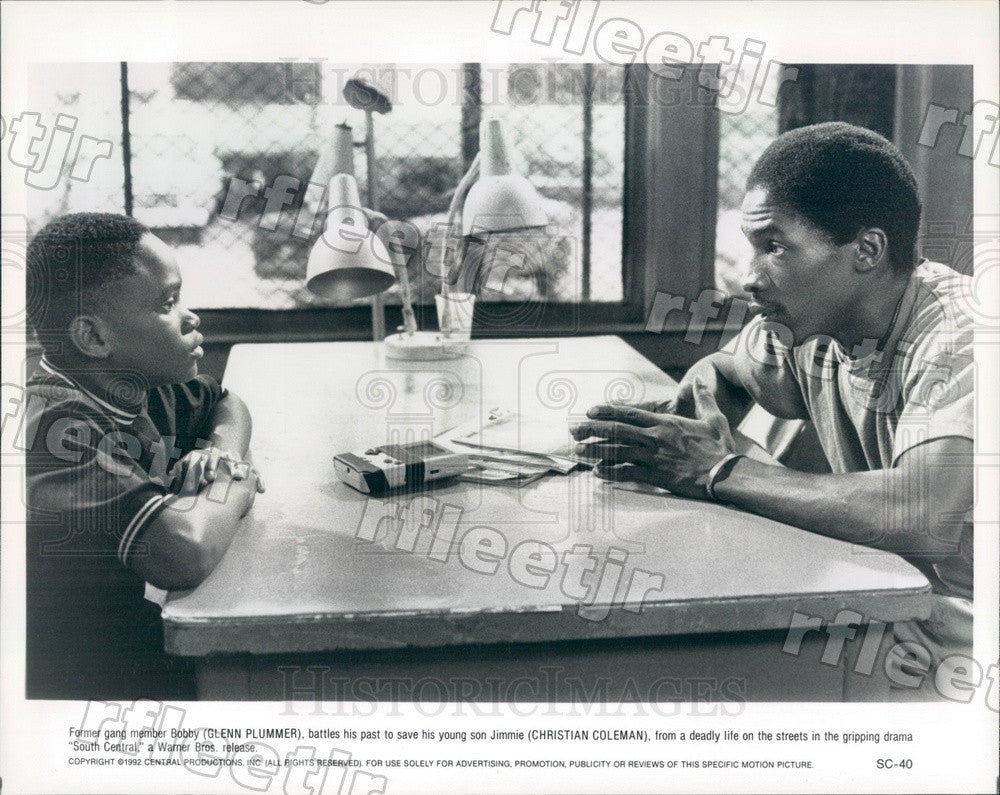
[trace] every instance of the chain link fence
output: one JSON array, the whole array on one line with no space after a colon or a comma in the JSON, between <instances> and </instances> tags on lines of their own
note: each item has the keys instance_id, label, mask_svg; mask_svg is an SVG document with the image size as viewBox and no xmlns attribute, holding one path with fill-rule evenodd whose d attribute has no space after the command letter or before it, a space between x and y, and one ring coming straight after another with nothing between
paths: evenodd
<instances>
[{"instance_id":1,"label":"chain link fence","mask_svg":"<svg viewBox=\"0 0 1000 795\"><path fill-rule=\"evenodd\" d=\"M118 63L75 64L35 64L29 72L29 91L32 101L27 112L37 117L37 123L47 130L62 118L61 126L65 129L72 125L72 133L77 138L84 136L108 142L110 155L95 161L87 179L74 179L69 176L77 158L71 144L63 158L52 155L36 142L31 151L37 158L36 167L42 170L44 189L33 185L27 192L27 232L32 235L51 219L67 213L89 211L122 212L124 205L124 170L121 150L120 67Z\"/></svg>"},{"instance_id":2,"label":"chain link fence","mask_svg":"<svg viewBox=\"0 0 1000 795\"><path fill-rule=\"evenodd\" d=\"M363 203L375 204L390 217L412 222L424 236L420 257L410 258L410 272L417 301L431 304L440 284L436 260L442 244L456 242L444 230L448 203L475 150L477 121L491 115L503 120L516 165L543 196L550 225L535 237L494 235L465 247L464 269L473 261L480 300L618 301L622 299L622 189L624 166L623 70L617 67L549 64L333 65L315 60L274 63L129 63L126 71L129 156L123 159L120 65L50 67L44 78L53 113L88 103L97 126L115 137L115 164L83 189L67 180L34 211L35 227L60 213L81 210L122 211L130 202L133 214L176 248L184 277L186 304L199 308L298 308L318 302L303 286L309 247L322 231L326 187L336 124L350 124L356 144L354 164ZM344 84L360 72L391 86L392 111L373 117L377 203L366 192L365 114L345 101ZM469 69L475 70L475 91L469 91ZM242 201L233 202L233 189L241 191Z\"/></svg>"},{"instance_id":3,"label":"chain link fence","mask_svg":"<svg viewBox=\"0 0 1000 795\"><path fill-rule=\"evenodd\" d=\"M345 102L344 83L360 72L392 86L393 109L374 118L378 205L390 217L411 221L424 235L421 257L410 260L415 299L429 304L440 287L436 263L451 195L475 150L475 121L491 114L503 120L520 169L544 198L550 226L538 239L509 242L501 234L466 249L467 260L475 260L480 299L619 302L623 295L622 258L624 147L623 69L602 64L374 65L292 61L275 63L130 63L127 68L132 213L178 249L188 304L200 308L297 308L317 303L302 282L309 248L321 231L325 205L309 187L322 157L330 157L335 124L351 124L356 143L355 170L366 203L365 114ZM122 151L121 77L119 64L48 64L33 70L33 93L44 118L68 113L79 120L77 130L115 141L114 153L84 182L64 178L50 191L31 191L30 232L60 213L87 210L123 211L126 201ZM736 295L750 250L739 228L739 208L750 166L778 132L778 109L754 102L741 114L720 113L716 286ZM234 216L222 211L236 179L250 188ZM476 91L468 90L469 68L478 69ZM279 196L280 185L290 186L284 199Z\"/></svg>"},{"instance_id":4,"label":"chain link fence","mask_svg":"<svg viewBox=\"0 0 1000 795\"><path fill-rule=\"evenodd\" d=\"M741 216L740 209L749 173L753 165L767 146L778 135L779 121L778 107L751 101L741 113L728 113L720 110L718 190L718 202L715 251L715 280L717 288L728 294L742 295L741 278L748 264L753 251L741 230ZM765 86L758 94L773 93L773 86Z\"/></svg>"}]
</instances>

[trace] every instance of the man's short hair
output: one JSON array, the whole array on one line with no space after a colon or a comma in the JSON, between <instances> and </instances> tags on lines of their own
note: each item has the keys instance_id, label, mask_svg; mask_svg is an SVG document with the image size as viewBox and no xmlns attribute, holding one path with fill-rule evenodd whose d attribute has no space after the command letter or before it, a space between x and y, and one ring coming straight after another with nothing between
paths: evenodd
<instances>
[{"instance_id":1,"label":"man's short hair","mask_svg":"<svg viewBox=\"0 0 1000 795\"><path fill-rule=\"evenodd\" d=\"M77 213L62 216L51 221L34 236L27 248L26 307L28 321L47 353L56 355L67 340L69 326L75 316L99 308L102 291L110 284L136 273L136 257L139 240L150 230L135 219L122 215L106 213Z\"/></svg>"},{"instance_id":2,"label":"man's short hair","mask_svg":"<svg viewBox=\"0 0 1000 795\"><path fill-rule=\"evenodd\" d=\"M915 176L899 149L884 137L870 130L841 122L828 122L795 129L781 135L770 144L753 167L747 182L748 190L758 187L766 188L773 202L803 218L828 235L836 246L846 244L864 227L879 227L886 233L889 243L888 260L893 269L905 272L916 264L916 241L920 220L921 206Z\"/></svg>"}]
</instances>

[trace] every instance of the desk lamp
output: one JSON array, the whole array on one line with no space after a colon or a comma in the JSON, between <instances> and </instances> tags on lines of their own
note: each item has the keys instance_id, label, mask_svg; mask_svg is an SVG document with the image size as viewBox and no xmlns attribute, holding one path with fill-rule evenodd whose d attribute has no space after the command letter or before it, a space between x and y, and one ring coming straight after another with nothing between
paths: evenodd
<instances>
[{"instance_id":1,"label":"desk lamp","mask_svg":"<svg viewBox=\"0 0 1000 795\"><path fill-rule=\"evenodd\" d=\"M327 299L343 301L372 296L373 340L378 343L384 336L384 317L381 301L376 298L395 281L399 281L405 333L393 335L394 339L404 337L417 352L414 356L403 355L399 358L436 358L447 355L440 334L418 332L404 256L394 244L391 255L381 235L391 235L395 224L378 213L370 213L384 221L378 234L369 230L369 217L361 206L358 186L354 173L352 128L345 123L335 127L332 170L334 174L329 183L328 202L329 209L322 234L312 246L307 264L306 285L311 292ZM315 173L320 174L328 169L322 157ZM391 356L398 346L387 341L386 351Z\"/></svg>"},{"instance_id":2,"label":"desk lamp","mask_svg":"<svg viewBox=\"0 0 1000 795\"><path fill-rule=\"evenodd\" d=\"M442 332L418 331L412 304L412 295L404 256L395 245L391 254L379 236L367 230L367 219L361 207L357 182L353 175L353 145L350 126L340 124L337 129L335 175L330 183L329 211L323 233L311 250L307 267L307 287L315 294L334 299L344 300L377 295L392 285L394 276L400 287L404 330L384 338L387 357L411 360L430 360L460 356L463 348L447 339ZM541 198L525 177L514 173L504 132L498 119L486 119L480 125L480 150L456 188L449 207L446 234L454 227L461 209L463 238L495 233L546 227L547 219ZM441 295L447 299L450 292L450 266L446 241L442 245L440 265ZM444 300L441 327L449 328L450 301ZM392 221L382 227L391 228Z\"/></svg>"},{"instance_id":3,"label":"desk lamp","mask_svg":"<svg viewBox=\"0 0 1000 795\"><path fill-rule=\"evenodd\" d=\"M335 128L333 177L329 181L328 210L323 232L311 248L307 264L306 285L313 294L332 300L345 301L377 295L392 285L395 277L389 254L382 240L368 228L368 220L361 206L358 184L354 175L352 128L342 123ZM378 322L374 321L377 335Z\"/></svg>"},{"instance_id":4,"label":"desk lamp","mask_svg":"<svg viewBox=\"0 0 1000 795\"><path fill-rule=\"evenodd\" d=\"M504 232L546 227L547 219L541 197L526 178L514 172L504 131L499 119L489 118L480 123L480 150L459 182L450 203L445 230L446 236L455 227L460 209L462 214L461 230L464 238L483 236L491 232ZM461 354L461 347L449 342L442 333L418 332L414 322L406 324L406 310L409 303L409 286L404 266L400 280L404 295L404 331L386 338L386 354L395 358L412 359L437 359ZM442 241L439 270L441 278L442 315L439 319L442 330L449 328L451 266L449 262L447 241ZM460 245L455 252L455 259L460 262Z\"/></svg>"},{"instance_id":5,"label":"desk lamp","mask_svg":"<svg viewBox=\"0 0 1000 795\"><path fill-rule=\"evenodd\" d=\"M353 108L363 110L365 114L366 128L364 144L366 157L367 193L368 208L375 211L379 211L377 161L375 153L375 142L374 113L387 114L392 110L392 103L388 93L360 73L346 82L343 93L346 100Z\"/></svg>"}]
</instances>

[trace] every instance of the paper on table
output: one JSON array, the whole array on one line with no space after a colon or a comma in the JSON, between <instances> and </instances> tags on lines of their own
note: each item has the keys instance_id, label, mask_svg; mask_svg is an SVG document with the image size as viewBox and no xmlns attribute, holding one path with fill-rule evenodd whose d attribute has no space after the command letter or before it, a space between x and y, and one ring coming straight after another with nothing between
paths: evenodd
<instances>
[{"instance_id":1,"label":"paper on table","mask_svg":"<svg viewBox=\"0 0 1000 795\"><path fill-rule=\"evenodd\" d=\"M567 422L555 422L550 418L536 417L498 408L492 410L484 417L455 428L448 436L453 443L489 450L551 458L558 471L568 471L580 463L594 463L591 459L575 455L575 443L570 434Z\"/></svg>"},{"instance_id":2,"label":"paper on table","mask_svg":"<svg viewBox=\"0 0 1000 795\"><path fill-rule=\"evenodd\" d=\"M566 474L579 465L577 461L556 457L481 448L475 448L479 451L470 455L470 462L480 462L493 468L523 471L554 471L562 474ZM462 450L467 449L467 445L459 443L458 447Z\"/></svg>"},{"instance_id":3,"label":"paper on table","mask_svg":"<svg viewBox=\"0 0 1000 795\"><path fill-rule=\"evenodd\" d=\"M755 441L738 429L733 429L732 434L738 453L754 460L775 466L784 466Z\"/></svg>"},{"instance_id":4,"label":"paper on table","mask_svg":"<svg viewBox=\"0 0 1000 795\"><path fill-rule=\"evenodd\" d=\"M534 482L545 475L548 471L539 471L529 474L523 474L487 467L474 467L457 476L458 480L494 485L512 486L518 488Z\"/></svg>"}]
</instances>

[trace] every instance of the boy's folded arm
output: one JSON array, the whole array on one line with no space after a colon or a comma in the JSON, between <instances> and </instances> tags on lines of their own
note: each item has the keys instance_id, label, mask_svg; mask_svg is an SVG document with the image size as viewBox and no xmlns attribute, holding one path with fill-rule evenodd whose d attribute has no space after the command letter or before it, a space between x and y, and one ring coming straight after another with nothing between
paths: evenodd
<instances>
[{"instance_id":1,"label":"boy's folded arm","mask_svg":"<svg viewBox=\"0 0 1000 795\"><path fill-rule=\"evenodd\" d=\"M143 552L132 555L127 562L128 566L155 587L171 590L192 588L200 584L212 571L222 558L231 542L239 522L252 506L257 489L255 474L239 480L221 472L217 478L228 480L223 501L209 500L205 491L182 509L180 505L182 501L166 506L147 526L142 536Z\"/></svg>"},{"instance_id":2,"label":"boy's folded arm","mask_svg":"<svg viewBox=\"0 0 1000 795\"><path fill-rule=\"evenodd\" d=\"M247 458L252 432L252 422L250 413L243 401L231 391L227 391L223 397L213 407L209 420L211 430L209 440L211 446L237 454L242 459Z\"/></svg>"}]
</instances>

